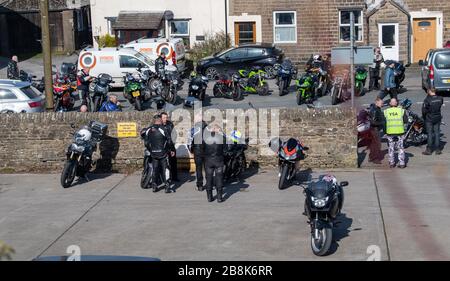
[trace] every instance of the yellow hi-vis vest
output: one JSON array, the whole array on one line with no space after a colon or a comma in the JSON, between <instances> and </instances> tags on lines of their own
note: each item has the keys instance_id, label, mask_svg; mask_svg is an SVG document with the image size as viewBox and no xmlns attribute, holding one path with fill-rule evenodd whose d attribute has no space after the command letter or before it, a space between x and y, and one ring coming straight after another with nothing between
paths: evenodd
<instances>
[{"instance_id":1,"label":"yellow hi-vis vest","mask_svg":"<svg viewBox=\"0 0 450 281\"><path fill-rule=\"evenodd\" d=\"M405 133L403 117L404 115L404 109L403 109L399 107L393 107L389 108L384 111L384 115L386 120L386 134L391 135L400 135Z\"/></svg>"}]
</instances>

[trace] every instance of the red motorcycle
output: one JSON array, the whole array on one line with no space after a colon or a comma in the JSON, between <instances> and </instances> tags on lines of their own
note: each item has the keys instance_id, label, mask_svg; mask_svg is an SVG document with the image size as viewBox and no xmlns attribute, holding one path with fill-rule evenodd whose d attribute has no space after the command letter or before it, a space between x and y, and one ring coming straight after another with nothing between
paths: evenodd
<instances>
[{"instance_id":1,"label":"red motorcycle","mask_svg":"<svg viewBox=\"0 0 450 281\"><path fill-rule=\"evenodd\" d=\"M221 76L214 86L213 89L213 93L215 97L223 97L227 98L232 99L235 101L238 101L242 99L242 93L241 88L239 84L240 78L239 74L233 74L231 78L230 77L230 76L225 74Z\"/></svg>"},{"instance_id":2,"label":"red motorcycle","mask_svg":"<svg viewBox=\"0 0 450 281\"><path fill-rule=\"evenodd\" d=\"M369 111L371 109L363 109L358 113L357 120L358 142L358 147L363 147L369 145L371 140L371 123L370 121L371 117Z\"/></svg>"},{"instance_id":3,"label":"red motorcycle","mask_svg":"<svg viewBox=\"0 0 450 281\"><path fill-rule=\"evenodd\" d=\"M69 77L65 76L61 77L56 78L53 84L54 108L54 112L64 112L69 111L73 109L75 103L75 99L73 98L72 93L76 91L77 87L74 83L70 81Z\"/></svg>"}]
</instances>

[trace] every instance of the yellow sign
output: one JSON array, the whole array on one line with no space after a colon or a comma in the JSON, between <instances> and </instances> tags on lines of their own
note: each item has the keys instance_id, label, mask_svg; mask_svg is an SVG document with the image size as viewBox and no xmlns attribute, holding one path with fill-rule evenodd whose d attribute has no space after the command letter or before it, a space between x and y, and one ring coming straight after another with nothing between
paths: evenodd
<instances>
[{"instance_id":1,"label":"yellow sign","mask_svg":"<svg viewBox=\"0 0 450 281\"><path fill-rule=\"evenodd\" d=\"M137 124L134 122L128 122L124 123L117 123L117 132L118 138L130 138L137 137Z\"/></svg>"}]
</instances>

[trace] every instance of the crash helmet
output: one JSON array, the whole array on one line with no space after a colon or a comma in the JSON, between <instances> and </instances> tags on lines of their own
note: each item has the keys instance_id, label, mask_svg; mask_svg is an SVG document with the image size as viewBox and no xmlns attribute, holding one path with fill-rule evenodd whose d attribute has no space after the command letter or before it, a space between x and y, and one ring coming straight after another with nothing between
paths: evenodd
<instances>
[{"instance_id":1,"label":"crash helmet","mask_svg":"<svg viewBox=\"0 0 450 281\"><path fill-rule=\"evenodd\" d=\"M198 75L196 71L191 71L190 74L190 78L192 79L196 77L198 76L196 75Z\"/></svg>"},{"instance_id":2,"label":"crash helmet","mask_svg":"<svg viewBox=\"0 0 450 281\"><path fill-rule=\"evenodd\" d=\"M135 81L139 81L141 78L141 74L138 72L134 72L132 75L132 76Z\"/></svg>"},{"instance_id":3,"label":"crash helmet","mask_svg":"<svg viewBox=\"0 0 450 281\"><path fill-rule=\"evenodd\" d=\"M240 132L236 130L235 130L230 134L230 138L233 142L234 143L239 143L241 140L242 136L241 132Z\"/></svg>"},{"instance_id":4,"label":"crash helmet","mask_svg":"<svg viewBox=\"0 0 450 281\"><path fill-rule=\"evenodd\" d=\"M313 56L313 60L316 61L321 61L322 60L322 56L320 54L316 54Z\"/></svg>"},{"instance_id":5,"label":"crash helmet","mask_svg":"<svg viewBox=\"0 0 450 281\"><path fill-rule=\"evenodd\" d=\"M78 142L79 141L83 142L85 141L89 141L91 139L92 135L92 133L87 128L83 128L77 132L75 136L75 140Z\"/></svg>"},{"instance_id":6,"label":"crash helmet","mask_svg":"<svg viewBox=\"0 0 450 281\"><path fill-rule=\"evenodd\" d=\"M405 99L401 104L402 107L406 109L409 109L412 105L412 101L409 99Z\"/></svg>"}]
</instances>

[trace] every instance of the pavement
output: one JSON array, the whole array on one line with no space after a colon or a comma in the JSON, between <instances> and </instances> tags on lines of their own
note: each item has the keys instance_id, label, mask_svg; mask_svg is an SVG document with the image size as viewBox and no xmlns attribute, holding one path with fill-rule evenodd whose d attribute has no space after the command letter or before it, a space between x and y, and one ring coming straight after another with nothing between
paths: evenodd
<instances>
[{"instance_id":1,"label":"pavement","mask_svg":"<svg viewBox=\"0 0 450 281\"><path fill-rule=\"evenodd\" d=\"M37 175L0 175L0 239L15 248L14 260L30 260L39 256L65 255L68 247L72 245L79 246L83 255L125 255L155 257L166 260L365 260L379 257L383 260L450 260L450 254L450 154L446 145L442 155L422 156L423 147L411 147L407 149L408 165L406 169L388 169L386 158L381 165L367 163L365 148L359 149L361 169L323 171L303 171L298 183L283 191L277 190L277 173L272 170L250 170L240 182L229 184L226 188L226 201L222 204L206 202L206 194L196 191L192 175L183 174L181 183L175 184L176 194L153 193L139 187L140 174L126 175L91 175L91 181L78 184L68 190L59 186L59 174ZM350 186L346 187L343 213L334 232L334 241L330 255L319 258L312 254L309 241L309 228L302 213L304 198L301 185L311 179L330 171L341 181L350 181ZM267 97L249 96L240 102L212 98L209 107L255 106L274 107L295 106L293 93L281 98L276 94ZM421 88L418 69L409 69L404 85L406 89L399 98L409 97L414 103L413 110L419 112L425 94ZM371 103L377 93L372 92L356 99L356 104L361 108ZM449 122L450 110L447 96L443 110L444 122ZM321 97L315 106L329 106L329 97ZM445 145L450 129L448 125L442 127L443 139ZM339 106L350 106L346 103Z\"/></svg>"}]
</instances>

